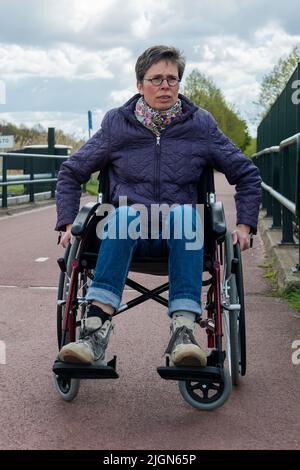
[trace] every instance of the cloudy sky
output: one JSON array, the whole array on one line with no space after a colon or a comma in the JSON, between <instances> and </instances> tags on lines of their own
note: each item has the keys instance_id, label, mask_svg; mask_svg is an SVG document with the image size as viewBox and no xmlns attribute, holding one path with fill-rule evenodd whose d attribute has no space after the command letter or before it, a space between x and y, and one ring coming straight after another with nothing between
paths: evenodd
<instances>
[{"instance_id":1,"label":"cloudy sky","mask_svg":"<svg viewBox=\"0 0 300 470\"><path fill-rule=\"evenodd\" d=\"M87 112L90 108L93 112L94 132L99 127L104 113L109 109L123 104L136 90L134 68L137 57L147 48L155 44L174 45L183 51L187 60L186 77L194 68L209 75L222 90L227 100L235 106L249 123L251 134L255 133L253 122L257 110L253 102L257 100L261 81L264 75L269 72L281 56L287 55L295 44L300 43L299 8L298 0L180 0L0 0L0 119L30 126L41 123L44 127L53 126L62 129L69 133L87 137Z\"/></svg>"}]
</instances>

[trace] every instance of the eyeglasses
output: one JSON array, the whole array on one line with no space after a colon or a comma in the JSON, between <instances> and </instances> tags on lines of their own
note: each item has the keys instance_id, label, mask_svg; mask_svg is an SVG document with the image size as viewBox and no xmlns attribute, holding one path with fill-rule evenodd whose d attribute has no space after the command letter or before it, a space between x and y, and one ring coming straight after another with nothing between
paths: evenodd
<instances>
[{"instance_id":1,"label":"eyeglasses","mask_svg":"<svg viewBox=\"0 0 300 470\"><path fill-rule=\"evenodd\" d=\"M175 87L180 81L178 78L174 77L169 77L165 78L161 77L155 77L153 78L144 78L143 80L149 81L151 82L153 86L159 86L164 82L162 81L167 80L168 85L171 87Z\"/></svg>"}]
</instances>

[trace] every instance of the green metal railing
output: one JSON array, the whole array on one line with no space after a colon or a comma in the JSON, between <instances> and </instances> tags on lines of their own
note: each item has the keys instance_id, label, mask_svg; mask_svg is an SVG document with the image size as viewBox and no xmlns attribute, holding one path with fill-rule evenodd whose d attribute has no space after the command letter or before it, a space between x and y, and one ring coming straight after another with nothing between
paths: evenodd
<instances>
[{"instance_id":1,"label":"green metal railing","mask_svg":"<svg viewBox=\"0 0 300 470\"><path fill-rule=\"evenodd\" d=\"M296 134L281 141L279 145L264 149L253 155L253 161L259 168L263 182L262 183L263 192L262 205L266 212L266 216L273 218L272 228L282 228L282 244L295 244L294 239L295 228L299 239L300 192L300 133ZM299 247L299 261L292 271L300 271L300 243L298 243Z\"/></svg>"},{"instance_id":2,"label":"green metal railing","mask_svg":"<svg viewBox=\"0 0 300 470\"><path fill-rule=\"evenodd\" d=\"M2 180L0 183L0 187L2 187L2 208L8 208L8 186L12 185L29 185L29 202L35 202L35 196L34 185L43 183L51 183L51 198L55 198L55 193L57 178L57 172L55 162L57 160L66 160L68 156L48 155L40 154L10 153L0 152L0 157L2 157ZM9 159L21 158L29 159L29 180L24 179L22 175L19 180L9 180L7 173ZM51 160L52 164L51 165L52 167L49 173L51 173L51 178L41 178L35 179L34 162L35 159L42 159L40 158Z\"/></svg>"},{"instance_id":3,"label":"green metal railing","mask_svg":"<svg viewBox=\"0 0 300 470\"><path fill-rule=\"evenodd\" d=\"M273 146L279 146L280 143L289 136L293 136L300 132L300 114L299 91L300 69L300 63L299 63L292 74L285 87L272 106L269 111L259 125L257 132L257 152Z\"/></svg>"}]
</instances>

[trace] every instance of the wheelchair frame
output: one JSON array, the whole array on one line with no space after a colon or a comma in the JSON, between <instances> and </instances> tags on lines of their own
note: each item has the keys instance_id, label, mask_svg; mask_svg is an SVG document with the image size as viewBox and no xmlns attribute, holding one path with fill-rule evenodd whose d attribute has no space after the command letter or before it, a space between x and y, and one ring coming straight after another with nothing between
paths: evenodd
<instances>
[{"instance_id":1,"label":"wheelchair frame","mask_svg":"<svg viewBox=\"0 0 300 470\"><path fill-rule=\"evenodd\" d=\"M216 201L213 172L213 168L205 168L198 185L198 202L204 204L204 270L212 276L203 282L203 286L209 286L205 308L207 312L206 318L200 321L200 326L206 330L208 348L213 349L208 357L206 367L180 367L170 366L168 356L164 367L158 367L157 371L162 378L169 380L178 380L180 392L185 400L196 409L212 410L224 404L230 394L233 385L238 385L240 376L246 374L246 349L244 295L243 286L242 263L239 245L233 246L231 233L227 231L222 201ZM83 317L86 304L85 297L89 275L96 263L98 251L90 248L91 240L90 234L99 220L96 211L100 204L109 201L109 186L108 169L100 174L100 203L89 203L82 208L75 219L72 230L75 240L65 251L64 257L57 260L61 271L59 283L57 309L57 332L59 349L65 344L76 340L76 330L82 322L77 319L78 309ZM66 401L70 401L78 394L80 379L95 378L119 378L116 369L116 355L109 363L100 366L64 363L56 359L53 369L56 388L60 396ZM167 307L169 302L160 295L170 287L168 282L151 290L127 277L126 284L141 294L141 295L121 306L114 316L151 299ZM161 275L167 274L167 258L149 258L137 259L134 256L130 271ZM224 332L226 337L226 351L222 349ZM83 290L81 297L77 294L80 286ZM223 365L227 355L228 369Z\"/></svg>"}]
</instances>

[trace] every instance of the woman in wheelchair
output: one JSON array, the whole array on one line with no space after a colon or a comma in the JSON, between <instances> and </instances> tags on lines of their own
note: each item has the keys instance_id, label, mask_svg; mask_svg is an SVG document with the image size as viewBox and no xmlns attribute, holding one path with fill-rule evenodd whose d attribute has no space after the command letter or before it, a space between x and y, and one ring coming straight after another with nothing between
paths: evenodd
<instances>
[{"instance_id":1,"label":"woman in wheelchair","mask_svg":"<svg viewBox=\"0 0 300 470\"><path fill-rule=\"evenodd\" d=\"M119 309L123 290L133 256L169 258L169 297L168 312L171 322L171 337L166 352L175 366L206 366L207 359L203 350L194 337L195 327L201 320L201 297L203 262L203 226L197 210L199 179L205 167L210 166L225 174L229 183L236 186L237 227L233 234L233 244L239 243L241 251L250 246L250 233L256 233L256 229L260 199L260 177L256 167L218 128L214 119L210 113L196 106L178 91L185 67L185 61L179 50L165 46L154 46L142 53L135 64L138 93L120 108L110 110L105 116L100 130L61 166L57 186L57 210L58 216L56 230L65 231L60 244L66 248L70 242L72 224L78 212L82 184L88 181L92 173L106 169L109 175L109 200L115 208L110 215L111 227L116 226L115 236L109 237L110 227L101 242L93 280L85 297L88 302L81 337L64 345L59 352L59 359L64 362L91 364L103 361L112 327L112 317ZM150 228L144 237L131 237L128 229L136 217L140 214L133 204L145 207L150 216L153 205L166 204L170 209L164 220L160 222L156 235L151 238ZM186 226L190 227L194 235L194 240L186 232ZM120 205L120 197L127 197L127 205ZM182 236L177 238L175 233L180 225ZM189 250L188 243L193 244L198 236L198 242ZM164 239L164 230L167 226L168 238Z\"/></svg>"}]
</instances>

